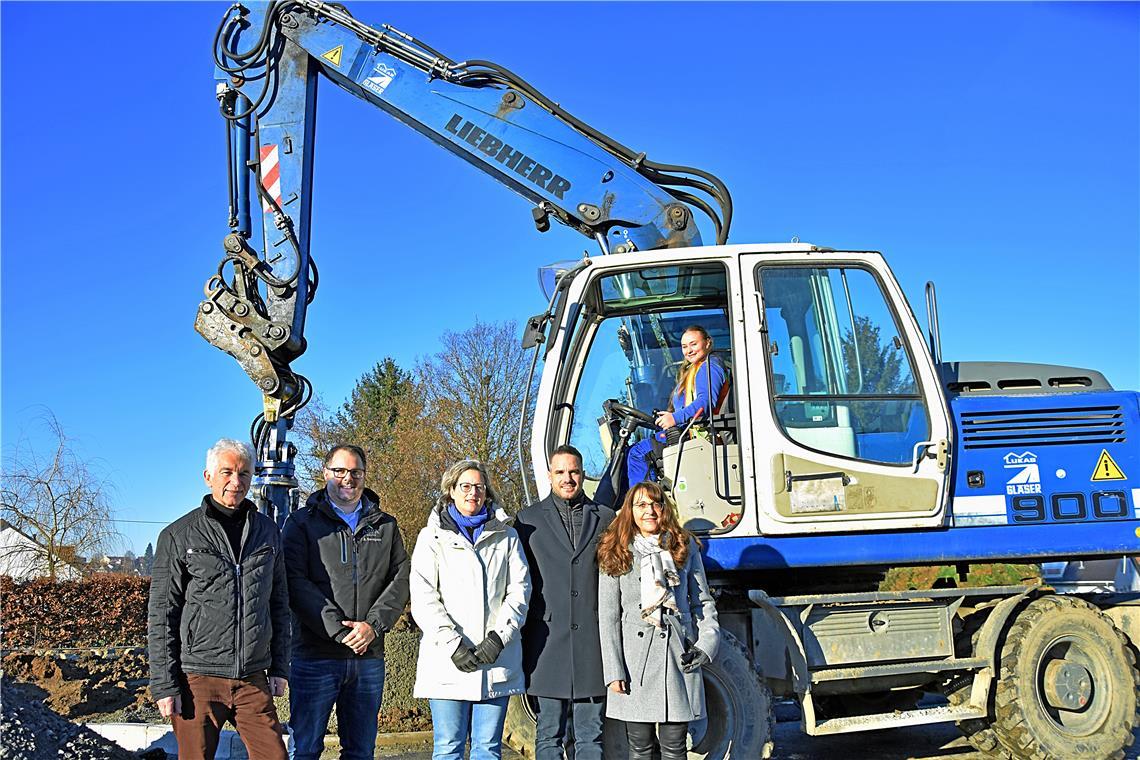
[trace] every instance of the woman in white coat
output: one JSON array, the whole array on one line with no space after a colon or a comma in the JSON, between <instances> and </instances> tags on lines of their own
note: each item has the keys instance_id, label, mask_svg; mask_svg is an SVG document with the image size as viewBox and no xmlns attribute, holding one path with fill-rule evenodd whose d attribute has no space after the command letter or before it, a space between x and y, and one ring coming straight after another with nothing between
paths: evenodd
<instances>
[{"instance_id":1,"label":"woman in white coat","mask_svg":"<svg viewBox=\"0 0 1140 760\"><path fill-rule=\"evenodd\" d=\"M659 739L661 760L683 760L687 757L686 736L689 722L703 717L705 709L701 668L715 658L720 638L717 614L695 538L679 524L676 511L656 482L641 482L630 489L614 521L599 541L599 621L602 652L603 676L609 688L606 716L626 721L630 760L647 760L653 756L655 728Z\"/></svg>"},{"instance_id":2,"label":"woman in white coat","mask_svg":"<svg viewBox=\"0 0 1140 760\"><path fill-rule=\"evenodd\" d=\"M470 760L498 760L501 756L502 734L509 696L525 691L520 633L531 591L527 563L516 531L509 525L507 514L495 505L496 497L483 464L475 460L463 460L448 468L440 481L441 502L434 507L413 551L410 578L412 616L422 631L413 696L430 700L434 733L433 760L460 760L469 737L471 744Z\"/></svg>"}]
</instances>

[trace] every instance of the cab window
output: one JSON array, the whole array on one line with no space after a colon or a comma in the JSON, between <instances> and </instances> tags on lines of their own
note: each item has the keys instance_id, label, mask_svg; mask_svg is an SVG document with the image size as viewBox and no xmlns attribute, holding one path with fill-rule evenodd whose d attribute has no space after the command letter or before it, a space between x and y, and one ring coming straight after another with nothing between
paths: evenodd
<instances>
[{"instance_id":1,"label":"cab window","mask_svg":"<svg viewBox=\"0 0 1140 760\"><path fill-rule=\"evenodd\" d=\"M727 313L727 282L725 266L717 262L653 267L600 277L585 300L588 318L579 320L571 349L583 368L572 394L573 415L569 440L582 452L587 476L595 480L603 474L609 459L612 442L603 419L603 402L610 398L649 413L670 408L670 398L683 357L679 346L684 329L694 324L702 325L712 336L716 353L728 366L732 366ZM643 437L647 431L639 430L634 437Z\"/></svg>"},{"instance_id":2,"label":"cab window","mask_svg":"<svg viewBox=\"0 0 1140 760\"><path fill-rule=\"evenodd\" d=\"M854 266L816 267L775 265L759 267L759 285L763 298L771 395L777 418L785 434L807 448L840 456L889 464L910 463L914 445L929 438L929 420L898 323L873 272Z\"/></svg>"}]
</instances>

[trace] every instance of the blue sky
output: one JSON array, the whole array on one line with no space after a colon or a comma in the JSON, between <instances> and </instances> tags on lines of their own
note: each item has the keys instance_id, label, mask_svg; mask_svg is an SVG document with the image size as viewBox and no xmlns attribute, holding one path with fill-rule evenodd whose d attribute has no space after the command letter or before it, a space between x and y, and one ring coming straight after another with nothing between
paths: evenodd
<instances>
[{"instance_id":1,"label":"blue sky","mask_svg":"<svg viewBox=\"0 0 1140 760\"><path fill-rule=\"evenodd\" d=\"M944 356L952 360L1039 361L1100 369L1117 388L1140 388L1140 6L1132 3L792 4L354 3L358 19L397 26L452 57L491 59L517 72L583 120L658 161L699 166L717 173L732 189L736 210L730 243L804 240L833 248L881 249L919 312L926 279L938 283ZM227 3L5 3L0 4L0 261L2 280L2 432L5 451L47 406L116 488L114 500L122 520L169 522L200 499L203 451L220 435L244 437L261 399L234 361L199 339L192 326L201 288L220 257L226 221L223 127L216 112L210 42ZM526 202L395 121L326 83L320 99L312 250L322 272L321 291L308 316L309 352L296 364L331 407L343 401L358 376L386 354L405 365L437 349L439 334L483 320L520 319L543 308L535 273L540 264L596 252L588 240L563 229L536 234ZM131 546L139 554L161 526L123 522Z\"/></svg>"}]
</instances>

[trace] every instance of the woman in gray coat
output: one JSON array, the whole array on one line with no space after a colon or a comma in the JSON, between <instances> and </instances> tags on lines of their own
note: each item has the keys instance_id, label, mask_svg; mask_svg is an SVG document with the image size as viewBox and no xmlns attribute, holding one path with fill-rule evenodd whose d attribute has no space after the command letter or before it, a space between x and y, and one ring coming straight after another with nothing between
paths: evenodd
<instances>
[{"instance_id":1,"label":"woman in gray coat","mask_svg":"<svg viewBox=\"0 0 1140 760\"><path fill-rule=\"evenodd\" d=\"M720 636L717 614L695 538L679 524L675 509L656 482L642 482L631 487L614 521L599 541L599 620L604 678L609 688L606 715L626 722L631 760L647 760L653 755L655 727L658 735L662 760L683 760L687 756L686 735L689 722L703 717L705 709L701 668L716 656Z\"/></svg>"}]
</instances>

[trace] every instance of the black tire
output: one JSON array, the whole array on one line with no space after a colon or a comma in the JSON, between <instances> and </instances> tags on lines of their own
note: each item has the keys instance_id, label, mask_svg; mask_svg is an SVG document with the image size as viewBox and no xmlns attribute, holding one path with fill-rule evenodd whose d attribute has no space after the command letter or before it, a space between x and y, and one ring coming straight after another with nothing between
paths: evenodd
<instances>
[{"instance_id":1,"label":"black tire","mask_svg":"<svg viewBox=\"0 0 1140 760\"><path fill-rule=\"evenodd\" d=\"M992 725L992 719L988 718L976 718L957 721L955 725L971 745L988 757L1003 760L1010 760L1012 756L999 741ZM967 675L952 681L945 691L951 705L956 706L965 703L969 700L973 676Z\"/></svg>"},{"instance_id":2,"label":"black tire","mask_svg":"<svg viewBox=\"0 0 1140 760\"><path fill-rule=\"evenodd\" d=\"M517 695L510 698L504 726L503 742L516 752L529 760L534 759L534 746L536 730L536 721L533 711L527 703L525 695Z\"/></svg>"},{"instance_id":3,"label":"black tire","mask_svg":"<svg viewBox=\"0 0 1140 760\"><path fill-rule=\"evenodd\" d=\"M722 630L722 640L715 660L703 668L706 707L704 720L690 723L690 760L757 760L771 757L773 729L771 692L752 667L744 647L733 635Z\"/></svg>"},{"instance_id":4,"label":"black tire","mask_svg":"<svg viewBox=\"0 0 1140 760\"><path fill-rule=\"evenodd\" d=\"M1047 595L1030 603L1017 615L1008 632L1001 652L999 680L995 692L994 730L1003 747L1015 757L1030 760L1060 760L1124 758L1124 749L1132 744L1134 728L1140 718L1140 677L1134 656L1123 634L1098 609L1078 598ZM1050 696L1050 684L1065 694ZM1069 690L1056 687L1064 678ZM1058 674L1063 666L1070 672Z\"/></svg>"}]
</instances>

